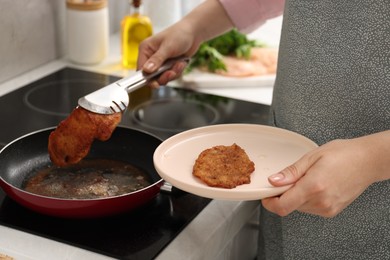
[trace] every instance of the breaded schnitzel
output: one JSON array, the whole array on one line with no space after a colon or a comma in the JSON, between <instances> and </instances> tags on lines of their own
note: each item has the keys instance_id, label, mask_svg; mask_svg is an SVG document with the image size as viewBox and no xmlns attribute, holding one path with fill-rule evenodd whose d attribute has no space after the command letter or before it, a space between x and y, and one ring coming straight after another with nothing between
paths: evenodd
<instances>
[{"instance_id":1,"label":"breaded schnitzel","mask_svg":"<svg viewBox=\"0 0 390 260\"><path fill-rule=\"evenodd\" d=\"M87 155L94 140L95 139L106 141L111 137L112 133L121 120L121 113L117 113L109 115L97 114L84 109L80 107L76 107L66 119L61 122L54 131L50 134L49 138L48 149L51 161L58 166L64 166L77 163Z\"/></svg>"},{"instance_id":2,"label":"breaded schnitzel","mask_svg":"<svg viewBox=\"0 0 390 260\"><path fill-rule=\"evenodd\" d=\"M246 153L241 147L236 144L229 146L225 146L221 145L212 147L201 152L195 162L193 169L193 174L208 185L214 187L228 188L230 189L240 185L250 183L250 175L255 170L255 166Z\"/></svg>"}]
</instances>

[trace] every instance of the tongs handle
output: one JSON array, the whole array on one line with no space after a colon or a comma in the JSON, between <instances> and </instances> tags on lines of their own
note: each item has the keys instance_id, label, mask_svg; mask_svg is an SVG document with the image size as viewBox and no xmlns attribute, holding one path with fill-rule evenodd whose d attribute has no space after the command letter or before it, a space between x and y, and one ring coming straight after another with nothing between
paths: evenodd
<instances>
[{"instance_id":1,"label":"tongs handle","mask_svg":"<svg viewBox=\"0 0 390 260\"><path fill-rule=\"evenodd\" d=\"M149 74L144 72L140 70L136 72L137 73L130 76L117 81L116 84L119 84L118 85L129 93L147 84L150 80L159 75L165 71L171 69L177 61L184 61L188 63L190 60L190 58L181 56L179 57L173 58L168 60L160 67L154 72Z\"/></svg>"}]
</instances>

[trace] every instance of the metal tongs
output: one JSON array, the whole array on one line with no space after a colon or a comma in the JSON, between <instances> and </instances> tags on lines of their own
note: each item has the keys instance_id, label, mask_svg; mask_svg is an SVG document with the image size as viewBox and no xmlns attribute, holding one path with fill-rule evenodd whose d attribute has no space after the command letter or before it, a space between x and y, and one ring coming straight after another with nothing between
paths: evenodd
<instances>
[{"instance_id":1,"label":"metal tongs","mask_svg":"<svg viewBox=\"0 0 390 260\"><path fill-rule=\"evenodd\" d=\"M148 74L138 70L134 75L124 78L102 88L83 97L78 100L78 105L89 111L100 114L111 114L119 112L124 112L129 104L129 93L146 85L149 81L163 72L173 67L174 64L179 61L184 61L189 62L189 58L185 57L179 57L177 58L169 59L155 72Z\"/></svg>"}]
</instances>

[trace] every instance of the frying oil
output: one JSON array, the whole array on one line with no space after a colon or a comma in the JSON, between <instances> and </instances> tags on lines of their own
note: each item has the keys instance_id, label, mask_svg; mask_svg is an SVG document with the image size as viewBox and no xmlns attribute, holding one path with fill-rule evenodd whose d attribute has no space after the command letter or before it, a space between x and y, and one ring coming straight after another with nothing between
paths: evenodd
<instances>
[{"instance_id":1,"label":"frying oil","mask_svg":"<svg viewBox=\"0 0 390 260\"><path fill-rule=\"evenodd\" d=\"M121 35L122 57L122 64L125 68L132 69L136 69L136 65L138 56L138 50L140 42L152 35L153 31L152 23L149 17L141 13L141 0L130 0L130 13L123 18L121 24Z\"/></svg>"}]
</instances>

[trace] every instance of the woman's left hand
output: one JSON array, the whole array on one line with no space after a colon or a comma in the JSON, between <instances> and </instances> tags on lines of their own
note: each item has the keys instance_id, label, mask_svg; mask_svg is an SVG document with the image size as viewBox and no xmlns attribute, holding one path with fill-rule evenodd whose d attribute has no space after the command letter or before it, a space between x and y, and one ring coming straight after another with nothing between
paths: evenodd
<instances>
[{"instance_id":1,"label":"woman's left hand","mask_svg":"<svg viewBox=\"0 0 390 260\"><path fill-rule=\"evenodd\" d=\"M294 184L290 189L278 197L267 198L262 200L263 206L270 211L275 213L281 216L285 216L296 210L325 217L332 217L338 214L357 198L368 186L375 182L389 178L388 162L389 148L389 141L390 131L386 131L378 134L347 140L338 140L332 141L308 153L295 163L276 174L270 176L269 181L275 186L281 186L290 184Z\"/></svg>"}]
</instances>

